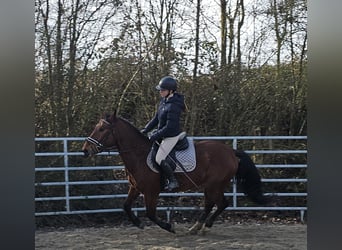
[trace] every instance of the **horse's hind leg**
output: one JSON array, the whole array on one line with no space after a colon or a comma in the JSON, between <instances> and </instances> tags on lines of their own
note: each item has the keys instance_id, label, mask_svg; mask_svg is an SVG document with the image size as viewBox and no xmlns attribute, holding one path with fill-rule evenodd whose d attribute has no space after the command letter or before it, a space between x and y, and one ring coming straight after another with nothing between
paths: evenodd
<instances>
[{"instance_id":1,"label":"horse's hind leg","mask_svg":"<svg viewBox=\"0 0 342 250\"><path fill-rule=\"evenodd\" d=\"M208 216L211 212L215 204L214 201L209 198L207 190L205 190L204 193L204 199L205 206L204 210L201 214L199 218L195 224L189 229L189 233L191 234L195 234L202 229L203 225L205 222Z\"/></svg>"},{"instance_id":2,"label":"horse's hind leg","mask_svg":"<svg viewBox=\"0 0 342 250\"><path fill-rule=\"evenodd\" d=\"M209 216L206 220L204 225L203 226L200 230L201 233L205 233L208 229L208 228L212 227L213 224L215 220L222 212L228 205L228 201L226 199L224 195L224 188L219 189L218 190L216 186L215 189L211 190L207 192L211 196L207 195L207 199L211 200L215 205L216 203L217 208L213 213L209 215Z\"/></svg>"},{"instance_id":3,"label":"horse's hind leg","mask_svg":"<svg viewBox=\"0 0 342 250\"><path fill-rule=\"evenodd\" d=\"M132 205L134 201L135 200L137 199L140 194L140 193L135 187L131 186L130 186L127 199L125 200L124 205L124 210L127 214L129 218L133 223L133 224L139 228L143 229L144 227L139 219L132 211Z\"/></svg>"},{"instance_id":4,"label":"horse's hind leg","mask_svg":"<svg viewBox=\"0 0 342 250\"><path fill-rule=\"evenodd\" d=\"M221 198L216 204L217 208L215 212L209 216L205 224L205 227L209 228L212 227L213 223L217 217L218 216L221 214L228 205L228 202L224 196L223 194Z\"/></svg>"}]
</instances>

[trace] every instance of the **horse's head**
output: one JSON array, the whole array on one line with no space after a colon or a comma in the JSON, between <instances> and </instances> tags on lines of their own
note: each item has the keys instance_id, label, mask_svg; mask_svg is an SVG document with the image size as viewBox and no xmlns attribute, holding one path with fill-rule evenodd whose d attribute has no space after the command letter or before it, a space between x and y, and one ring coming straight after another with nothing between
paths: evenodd
<instances>
[{"instance_id":1,"label":"horse's head","mask_svg":"<svg viewBox=\"0 0 342 250\"><path fill-rule=\"evenodd\" d=\"M106 115L105 118L101 119L96 125L89 137L87 137L85 142L82 147L83 152L85 157L94 155L104 151L117 148L117 142L114 134L114 130L115 122L117 118L116 113L115 111L113 115Z\"/></svg>"}]
</instances>

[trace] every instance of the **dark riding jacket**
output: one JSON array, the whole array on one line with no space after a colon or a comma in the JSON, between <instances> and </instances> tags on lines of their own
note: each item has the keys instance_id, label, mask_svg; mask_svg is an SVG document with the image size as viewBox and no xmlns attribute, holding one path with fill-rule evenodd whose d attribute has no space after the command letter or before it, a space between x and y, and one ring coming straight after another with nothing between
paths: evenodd
<instances>
[{"instance_id":1,"label":"dark riding jacket","mask_svg":"<svg viewBox=\"0 0 342 250\"><path fill-rule=\"evenodd\" d=\"M162 98L159 104L158 109L155 115L149 123L145 126L144 131L146 133L150 131L158 125L157 131L152 134L150 138L151 141L156 141L168 137L172 137L177 135L182 132L180 126L180 118L181 112L185 110L184 96L176 92L172 97L166 98Z\"/></svg>"}]
</instances>

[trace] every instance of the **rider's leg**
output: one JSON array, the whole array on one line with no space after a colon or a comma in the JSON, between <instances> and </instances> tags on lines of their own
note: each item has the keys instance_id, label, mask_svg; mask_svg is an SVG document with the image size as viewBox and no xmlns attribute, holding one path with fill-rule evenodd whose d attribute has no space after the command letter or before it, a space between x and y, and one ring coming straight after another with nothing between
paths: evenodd
<instances>
[{"instance_id":1,"label":"rider's leg","mask_svg":"<svg viewBox=\"0 0 342 250\"><path fill-rule=\"evenodd\" d=\"M169 164L165 160L167 156L171 151L177 142L178 140L178 136L174 136L176 137L172 137L166 138L161 142L158 150L156 156L156 161L159 165L162 171L165 175L168 180L169 180L169 184L164 189L171 190L178 187L179 185L174 175L173 170Z\"/></svg>"},{"instance_id":2,"label":"rider's leg","mask_svg":"<svg viewBox=\"0 0 342 250\"><path fill-rule=\"evenodd\" d=\"M176 144L178 140L178 136L174 136L176 137L171 137L165 138L163 139L159 146L159 148L156 155L156 160L157 164L161 165L162 160L166 159L167 156L171 151Z\"/></svg>"},{"instance_id":3,"label":"rider's leg","mask_svg":"<svg viewBox=\"0 0 342 250\"><path fill-rule=\"evenodd\" d=\"M179 185L177 179L175 178L173 170L166 160L162 160L160 167L165 175L169 182L167 186L164 188L169 191L170 191L175 188L179 187Z\"/></svg>"}]
</instances>

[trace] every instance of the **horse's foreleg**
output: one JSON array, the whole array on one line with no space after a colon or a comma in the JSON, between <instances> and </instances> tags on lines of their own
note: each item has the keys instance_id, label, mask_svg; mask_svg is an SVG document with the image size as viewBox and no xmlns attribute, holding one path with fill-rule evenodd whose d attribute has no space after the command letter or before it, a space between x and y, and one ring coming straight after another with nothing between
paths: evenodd
<instances>
[{"instance_id":1,"label":"horse's foreleg","mask_svg":"<svg viewBox=\"0 0 342 250\"><path fill-rule=\"evenodd\" d=\"M130 186L127 199L125 200L124 205L124 210L127 214L129 218L133 223L133 224L139 228L143 229L144 227L139 219L132 211L132 205L134 201L135 200L137 199L140 194L140 193L135 187L131 186Z\"/></svg>"},{"instance_id":2,"label":"horse's foreleg","mask_svg":"<svg viewBox=\"0 0 342 250\"><path fill-rule=\"evenodd\" d=\"M146 215L149 219L155 223L163 229L173 233L175 233L173 226L169 223L163 221L158 218L156 214L156 210L158 199L158 194L154 195L150 195L145 194L144 196L146 208Z\"/></svg>"}]
</instances>

